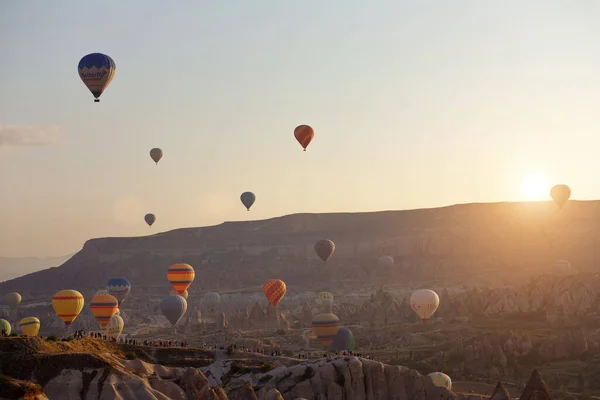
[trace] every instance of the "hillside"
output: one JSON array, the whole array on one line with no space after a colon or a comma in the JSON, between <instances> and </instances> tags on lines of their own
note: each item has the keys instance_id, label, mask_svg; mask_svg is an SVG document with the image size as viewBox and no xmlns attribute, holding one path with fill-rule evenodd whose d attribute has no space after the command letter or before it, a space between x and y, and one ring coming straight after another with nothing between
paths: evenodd
<instances>
[{"instance_id":1,"label":"hillside","mask_svg":"<svg viewBox=\"0 0 600 400\"><path fill-rule=\"evenodd\" d=\"M384 284L410 284L411 280L432 280L484 283L512 283L517 279L535 274L550 266L558 259L570 259L575 271L593 270L598 257L597 235L599 227L595 220L600 217L600 201L571 201L561 213L552 202L534 203L493 203L456 205L443 208L365 213L315 214L296 214L261 221L229 222L210 227L180 229L144 237L92 239L86 242L81 251L59 267L37 272L0 284L0 293L17 290L23 293L25 302L33 298L46 298L58 290L67 287L76 288L86 294L91 294L112 276L127 276L133 283L133 294L164 294L169 288L164 273L171 263L184 262L194 266L198 278L190 290L190 294L213 290L226 290L258 285L275 276L287 281L290 293L327 286L351 287ZM313 247L315 240L328 237L337 243L335 253L325 268L315 255ZM378 267L376 261L381 254L390 254L396 258L396 265L388 269Z\"/></svg>"}]
</instances>

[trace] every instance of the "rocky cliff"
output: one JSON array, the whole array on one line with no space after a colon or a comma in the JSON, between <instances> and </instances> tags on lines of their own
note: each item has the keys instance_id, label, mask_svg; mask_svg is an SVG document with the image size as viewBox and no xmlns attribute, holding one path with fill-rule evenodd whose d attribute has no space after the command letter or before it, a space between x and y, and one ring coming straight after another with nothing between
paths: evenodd
<instances>
[{"instance_id":1,"label":"rocky cliff","mask_svg":"<svg viewBox=\"0 0 600 400\"><path fill-rule=\"evenodd\" d=\"M258 285L275 276L287 281L290 294L305 290L336 289L349 291L380 283L409 285L425 278L451 285L469 282L484 284L512 284L517 278L549 269L557 259L569 259L575 272L593 270L598 259L596 215L600 212L600 203L595 201L573 201L560 213L553 203L510 203L470 204L431 209L366 213L326 214L299 214L259 221L227 222L214 227L180 229L144 237L92 239L85 243L84 248L61 266L38 272L0 284L0 294L15 290L24 293L24 303L39 298L47 298L57 290L67 287L77 288L89 297L112 276L127 276L133 283L132 297L169 293L164 271L173 263L185 262L195 266L199 278L190 289L190 295L210 290L238 288ZM323 264L314 256L313 244L320 238L330 238L336 242L335 254L325 268L314 269ZM395 256L396 264L391 267L378 267L376 260L382 253Z\"/></svg>"},{"instance_id":2,"label":"rocky cliff","mask_svg":"<svg viewBox=\"0 0 600 400\"><path fill-rule=\"evenodd\" d=\"M300 397L330 399L398 399L411 398L425 400L454 398L454 394L433 385L430 378L420 375L417 371L353 357L337 357L307 362L289 367L283 365L277 368L263 360L229 360L217 362L204 369L206 375L196 368L172 366L168 359L160 359L160 365L134 358L138 355L149 361L155 356L151 348L127 346L87 338L75 341L50 343L34 338L0 338L0 386L3 396L11 390L13 398L47 398L51 400L103 399L203 399L212 400L270 398L296 399ZM29 388L17 394L15 388L19 382L29 382ZM182 361L186 349L179 357L172 357L171 362Z\"/></svg>"}]
</instances>

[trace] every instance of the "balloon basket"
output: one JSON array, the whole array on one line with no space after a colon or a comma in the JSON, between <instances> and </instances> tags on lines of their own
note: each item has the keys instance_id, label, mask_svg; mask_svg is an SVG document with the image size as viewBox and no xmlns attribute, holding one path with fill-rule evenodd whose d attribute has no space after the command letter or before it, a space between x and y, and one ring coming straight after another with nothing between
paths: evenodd
<instances>
[{"instance_id":1,"label":"balloon basket","mask_svg":"<svg viewBox=\"0 0 600 400\"><path fill-rule=\"evenodd\" d=\"M96 103L100 102L100 100L98 99L94 99L95 104Z\"/></svg>"}]
</instances>

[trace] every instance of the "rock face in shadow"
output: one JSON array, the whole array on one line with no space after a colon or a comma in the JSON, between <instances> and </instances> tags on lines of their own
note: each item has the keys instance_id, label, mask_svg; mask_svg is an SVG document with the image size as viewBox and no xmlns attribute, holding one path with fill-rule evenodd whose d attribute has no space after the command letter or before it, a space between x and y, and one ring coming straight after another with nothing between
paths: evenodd
<instances>
[{"instance_id":1,"label":"rock face in shadow","mask_svg":"<svg viewBox=\"0 0 600 400\"><path fill-rule=\"evenodd\" d=\"M533 370L531 375L520 397L520 400L552 400L554 399L549 388L543 380L538 370Z\"/></svg>"},{"instance_id":2,"label":"rock face in shadow","mask_svg":"<svg viewBox=\"0 0 600 400\"><path fill-rule=\"evenodd\" d=\"M490 397L490 400L512 400L512 398L509 392L504 386L501 381L499 381L496 386Z\"/></svg>"}]
</instances>

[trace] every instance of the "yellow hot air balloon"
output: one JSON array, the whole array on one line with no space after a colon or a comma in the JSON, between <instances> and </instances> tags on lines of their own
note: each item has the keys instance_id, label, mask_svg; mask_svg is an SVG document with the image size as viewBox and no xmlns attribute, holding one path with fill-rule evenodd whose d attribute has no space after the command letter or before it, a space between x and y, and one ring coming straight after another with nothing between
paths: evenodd
<instances>
[{"instance_id":1,"label":"yellow hot air balloon","mask_svg":"<svg viewBox=\"0 0 600 400\"><path fill-rule=\"evenodd\" d=\"M330 292L319 292L317 296L316 302L318 307L320 308L324 308L329 312L331 312L331 308L333 304L334 297L333 296Z\"/></svg>"},{"instance_id":2,"label":"yellow hot air balloon","mask_svg":"<svg viewBox=\"0 0 600 400\"><path fill-rule=\"evenodd\" d=\"M411 307L416 314L420 317L423 322L426 322L434 313L437 309L439 305L439 297L437 293L432 290L426 289L421 289L416 291L411 295L410 302Z\"/></svg>"},{"instance_id":3,"label":"yellow hot air balloon","mask_svg":"<svg viewBox=\"0 0 600 400\"><path fill-rule=\"evenodd\" d=\"M64 323L65 327L69 327L74 320L75 320L83 308L85 303L83 295L76 290L66 289L58 292L53 296L52 305L55 312Z\"/></svg>"},{"instance_id":4,"label":"yellow hot air balloon","mask_svg":"<svg viewBox=\"0 0 600 400\"><path fill-rule=\"evenodd\" d=\"M312 324L313 331L322 345L327 348L331 346L333 339L337 333L340 326L340 322L339 318L335 315L331 313L323 313L325 314L320 314L314 317Z\"/></svg>"},{"instance_id":5,"label":"yellow hot air balloon","mask_svg":"<svg viewBox=\"0 0 600 400\"><path fill-rule=\"evenodd\" d=\"M0 332L2 332L4 336L9 336L11 333L11 325L8 321L4 319L0 319Z\"/></svg>"},{"instance_id":6,"label":"yellow hot air balloon","mask_svg":"<svg viewBox=\"0 0 600 400\"><path fill-rule=\"evenodd\" d=\"M188 264L173 264L169 269L167 273L167 278L175 290L181 295L186 291L194 280L195 276L195 272L192 266Z\"/></svg>"},{"instance_id":7,"label":"yellow hot air balloon","mask_svg":"<svg viewBox=\"0 0 600 400\"><path fill-rule=\"evenodd\" d=\"M90 306L92 313L101 327L101 328L105 328L115 314L118 309L118 300L113 296L109 294L105 291L101 291L95 295L91 301Z\"/></svg>"},{"instance_id":8,"label":"yellow hot air balloon","mask_svg":"<svg viewBox=\"0 0 600 400\"><path fill-rule=\"evenodd\" d=\"M441 372L434 372L427 375L432 379L433 384L438 387L442 387L448 389L446 390L451 390L452 388L452 382L449 376Z\"/></svg>"},{"instance_id":9,"label":"yellow hot air balloon","mask_svg":"<svg viewBox=\"0 0 600 400\"><path fill-rule=\"evenodd\" d=\"M20 326L21 330L26 336L31 337L37 336L40 328L40 320L35 317L25 317L20 322Z\"/></svg>"}]
</instances>

